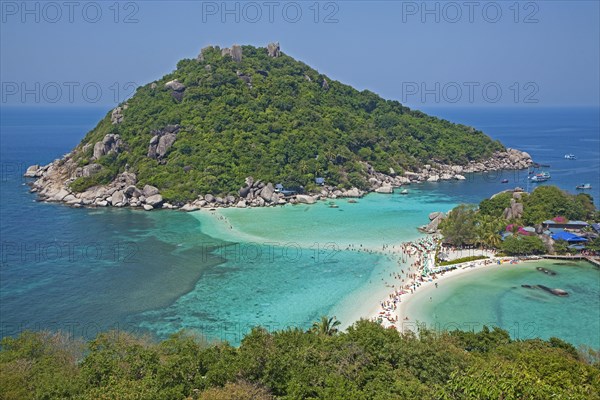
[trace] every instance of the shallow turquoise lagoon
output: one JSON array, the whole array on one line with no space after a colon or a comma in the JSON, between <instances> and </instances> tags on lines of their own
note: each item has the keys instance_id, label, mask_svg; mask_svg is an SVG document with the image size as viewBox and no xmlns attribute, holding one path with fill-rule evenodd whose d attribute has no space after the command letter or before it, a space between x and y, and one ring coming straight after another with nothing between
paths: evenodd
<instances>
[{"instance_id":1,"label":"shallow turquoise lagoon","mask_svg":"<svg viewBox=\"0 0 600 400\"><path fill-rule=\"evenodd\" d=\"M421 321L433 329L480 329L484 325L501 327L509 331L514 338L522 339L558 337L577 345L584 344L600 349L600 270L588 262L564 262L552 260L541 261L487 268L458 276L442 281L437 289L430 289L416 294L414 302L409 303L406 312L412 321ZM539 285L566 290L570 296L560 298L540 289L524 288L520 285ZM547 275L535 269L540 266L556 272L555 276Z\"/></svg>"}]
</instances>

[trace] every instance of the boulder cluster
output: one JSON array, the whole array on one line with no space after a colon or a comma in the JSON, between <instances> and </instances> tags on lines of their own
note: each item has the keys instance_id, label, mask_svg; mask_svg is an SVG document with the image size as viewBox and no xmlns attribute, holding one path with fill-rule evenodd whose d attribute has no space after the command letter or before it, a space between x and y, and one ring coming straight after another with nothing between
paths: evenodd
<instances>
[{"instance_id":1,"label":"boulder cluster","mask_svg":"<svg viewBox=\"0 0 600 400\"><path fill-rule=\"evenodd\" d=\"M31 191L37 193L40 200L51 202L61 202L74 207L88 206L93 207L104 207L108 206L119 207L141 207L148 211L157 208L175 208L164 202L157 188L149 185L140 188L136 187L137 179L135 174L127 171L120 174L110 184L94 186L82 192L75 192L70 189L68 184L80 176L87 176L86 168L92 168L99 171L102 167L97 164L91 164L87 166L75 168L73 173L69 177L69 171L74 164L72 160L65 161L57 160L52 163L43 167L35 165L28 168L25 176L39 178L31 184Z\"/></svg>"},{"instance_id":2,"label":"boulder cluster","mask_svg":"<svg viewBox=\"0 0 600 400\"><path fill-rule=\"evenodd\" d=\"M210 194L201 195L196 199L185 204L171 204L164 201L157 188L147 185L142 188L138 188L135 174L125 171L112 182L107 185L94 186L81 193L71 191L68 184L80 177L88 177L100 172L103 167L97 163L91 163L82 167L73 162L71 152L63 158L45 166L34 165L29 167L25 173L25 177L38 178L31 184L33 192L37 192L41 200L61 202L77 207L88 206L142 207L148 211L158 208L177 209L192 211L202 208L233 207L239 208L272 206L288 204L312 204L320 200L340 198L361 198L366 192L357 188L343 189L322 184L318 192L309 194L285 194L277 190L271 182L264 182L248 177L236 196L232 195L221 197ZM388 174L375 171L368 163L363 163L368 179L370 191L391 195L396 187L422 182L432 182L440 180L465 180L463 173L523 168L532 164L531 157L526 153L511 148L504 152L497 152L490 159L479 162L472 162L465 166L452 166L438 163L424 166L417 172L405 172L399 175L391 168ZM148 156L163 162L166 154L175 141L181 127L177 125L169 125L160 130L154 131L148 150ZM125 145L118 135L109 134L94 145L94 160L112 152L118 153L124 149ZM522 215L522 204L517 201L521 193L515 191L511 204L504 212L505 218L517 218ZM425 232L434 233L445 216L441 212L432 217L430 223L421 229Z\"/></svg>"},{"instance_id":3,"label":"boulder cluster","mask_svg":"<svg viewBox=\"0 0 600 400\"><path fill-rule=\"evenodd\" d=\"M171 90L171 95L176 102L181 102L183 98L184 92L186 88L187 87L176 79L166 83L165 86L166 89Z\"/></svg>"},{"instance_id":4,"label":"boulder cluster","mask_svg":"<svg viewBox=\"0 0 600 400\"><path fill-rule=\"evenodd\" d=\"M177 134L181 128L178 124L174 125L168 125L164 128L159 130L155 130L151 132L153 136L150 141L147 156L151 158L160 160L163 159L177 138Z\"/></svg>"},{"instance_id":5,"label":"boulder cluster","mask_svg":"<svg viewBox=\"0 0 600 400\"><path fill-rule=\"evenodd\" d=\"M124 118L123 115L123 110L127 109L128 105L126 103L123 107L119 106L114 109L111 114L111 122L114 126L115 125L122 123Z\"/></svg>"},{"instance_id":6,"label":"boulder cluster","mask_svg":"<svg viewBox=\"0 0 600 400\"><path fill-rule=\"evenodd\" d=\"M418 228L421 232L432 234L438 232L440 223L446 218L446 214L442 212L434 212L429 214L429 220L430 222L426 225L422 226Z\"/></svg>"},{"instance_id":7,"label":"boulder cluster","mask_svg":"<svg viewBox=\"0 0 600 400\"><path fill-rule=\"evenodd\" d=\"M221 55L224 56L230 56L233 60L237 62L241 62L242 58L242 49L240 45L234 45L230 48L223 48L221 51Z\"/></svg>"},{"instance_id":8,"label":"boulder cluster","mask_svg":"<svg viewBox=\"0 0 600 400\"><path fill-rule=\"evenodd\" d=\"M95 143L93 150L93 160L96 160L103 156L113 153L118 154L122 150L123 146L123 142L118 134L106 134L102 141Z\"/></svg>"}]
</instances>

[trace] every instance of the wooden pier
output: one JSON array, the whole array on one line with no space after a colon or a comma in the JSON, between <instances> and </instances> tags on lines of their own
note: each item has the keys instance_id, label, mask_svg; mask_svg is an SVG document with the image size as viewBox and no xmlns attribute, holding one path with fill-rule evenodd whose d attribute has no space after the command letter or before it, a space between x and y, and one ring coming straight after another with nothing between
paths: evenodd
<instances>
[{"instance_id":1,"label":"wooden pier","mask_svg":"<svg viewBox=\"0 0 600 400\"><path fill-rule=\"evenodd\" d=\"M590 257L592 256L576 255L571 256L561 255L544 255L540 257L542 257L546 259L550 259L565 260L570 261L585 260L591 263L597 267L600 268L600 260L596 258Z\"/></svg>"}]
</instances>

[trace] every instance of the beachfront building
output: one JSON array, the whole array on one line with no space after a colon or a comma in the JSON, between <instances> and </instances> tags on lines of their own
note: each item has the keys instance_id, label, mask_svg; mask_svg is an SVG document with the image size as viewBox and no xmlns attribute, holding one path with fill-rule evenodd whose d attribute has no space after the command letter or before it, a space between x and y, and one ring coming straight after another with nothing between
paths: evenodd
<instances>
[{"instance_id":1,"label":"beachfront building","mask_svg":"<svg viewBox=\"0 0 600 400\"><path fill-rule=\"evenodd\" d=\"M552 230L553 229L568 229L579 230L587 227L590 225L584 221L572 221L558 222L551 220L547 220L542 223L543 228Z\"/></svg>"},{"instance_id":2,"label":"beachfront building","mask_svg":"<svg viewBox=\"0 0 600 400\"><path fill-rule=\"evenodd\" d=\"M555 233L551 236L553 240L563 240L570 244L570 245L577 244L582 244L588 241L588 239L584 237L568 232L564 231L560 231Z\"/></svg>"}]
</instances>

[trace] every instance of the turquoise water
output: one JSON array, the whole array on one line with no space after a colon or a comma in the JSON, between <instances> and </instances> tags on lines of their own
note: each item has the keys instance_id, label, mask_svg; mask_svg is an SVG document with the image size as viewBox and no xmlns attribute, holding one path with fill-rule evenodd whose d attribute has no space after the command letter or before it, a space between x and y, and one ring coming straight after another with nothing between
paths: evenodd
<instances>
[{"instance_id":1,"label":"turquoise water","mask_svg":"<svg viewBox=\"0 0 600 400\"><path fill-rule=\"evenodd\" d=\"M420 321L435 329L481 329L482 325L499 326L508 330L512 337L520 339L560 337L576 345L585 344L600 349L600 270L588 262L566 262L549 260L511 265L494 266L442 281L437 289L432 288L416 294L414 301L407 305L406 312L411 321ZM566 290L570 296L560 298L540 289L522 288L522 284L529 285L539 285ZM535 269L540 266L556 272L555 276L547 275Z\"/></svg>"},{"instance_id":2,"label":"turquoise water","mask_svg":"<svg viewBox=\"0 0 600 400\"><path fill-rule=\"evenodd\" d=\"M200 223L201 231L230 244L219 248L213 253L226 259L224 263L214 267L197 284L194 289L166 308L143 313L136 318L140 326L161 335L184 329L194 330L210 339L224 339L237 343L252 326L261 325L273 330L291 326L307 328L322 315L335 315L346 326L362 316L368 317L391 289L385 286L391 272L399 272L400 256L381 251L384 245L396 245L420 236L414 226L426 220L429 212L440 209L447 210L453 206L449 199L439 198L435 201L428 193L415 189L410 196L371 194L353 204L344 199L335 201L339 208L329 208L329 201L315 204L253 209L226 209L210 212L205 210L191 213Z\"/></svg>"},{"instance_id":3,"label":"turquoise water","mask_svg":"<svg viewBox=\"0 0 600 400\"><path fill-rule=\"evenodd\" d=\"M262 324L273 330L292 325L306 328L322 314L335 315L346 325L376 310L379 302L392 290L385 286L390 273L399 271L398 256L381 251L384 244L392 246L419 236L416 226L425 224L430 211L447 211L462 201L472 203L506 188L498 175L470 175L465 182L430 183L409 187L409 196L374 194L358 200L356 205L337 199L338 208L328 208L328 203L257 209L228 209L214 213L148 212L119 209L72 209L61 205L37 203L21 176L29 164L46 163L69 151L106 111L101 109L12 109L3 107L0 111L2 174L0 193L0 337L17 334L24 329L61 329L90 340L98 331L113 328L164 336L184 328L194 330L210 339L226 339L235 344L252 325ZM566 190L583 181L594 183L599 174L598 137L598 110L566 110L567 115L551 111L493 111L463 114L475 118L473 123L508 144L530 152L537 161L553 163L553 182ZM597 302L598 270L582 268L582 274L560 273L560 287L569 291L572 285L589 294L539 302L540 293L530 293L520 301L512 301L502 289L478 286L487 279L466 276L464 281L444 287L459 300L452 309L441 309L433 314L454 316L458 310L474 320L493 319L495 310L501 310L499 324L511 329L510 314L529 311L546 316L560 315L557 310L568 314L556 324L538 324L535 334L544 337L554 335L599 347L589 328L595 329L600 307ZM561 158L566 141L578 162L566 164ZM519 276L497 279L517 287ZM570 140L563 132L576 132L578 140ZM511 183L519 182L523 174L512 174Z\"/></svg>"}]
</instances>

